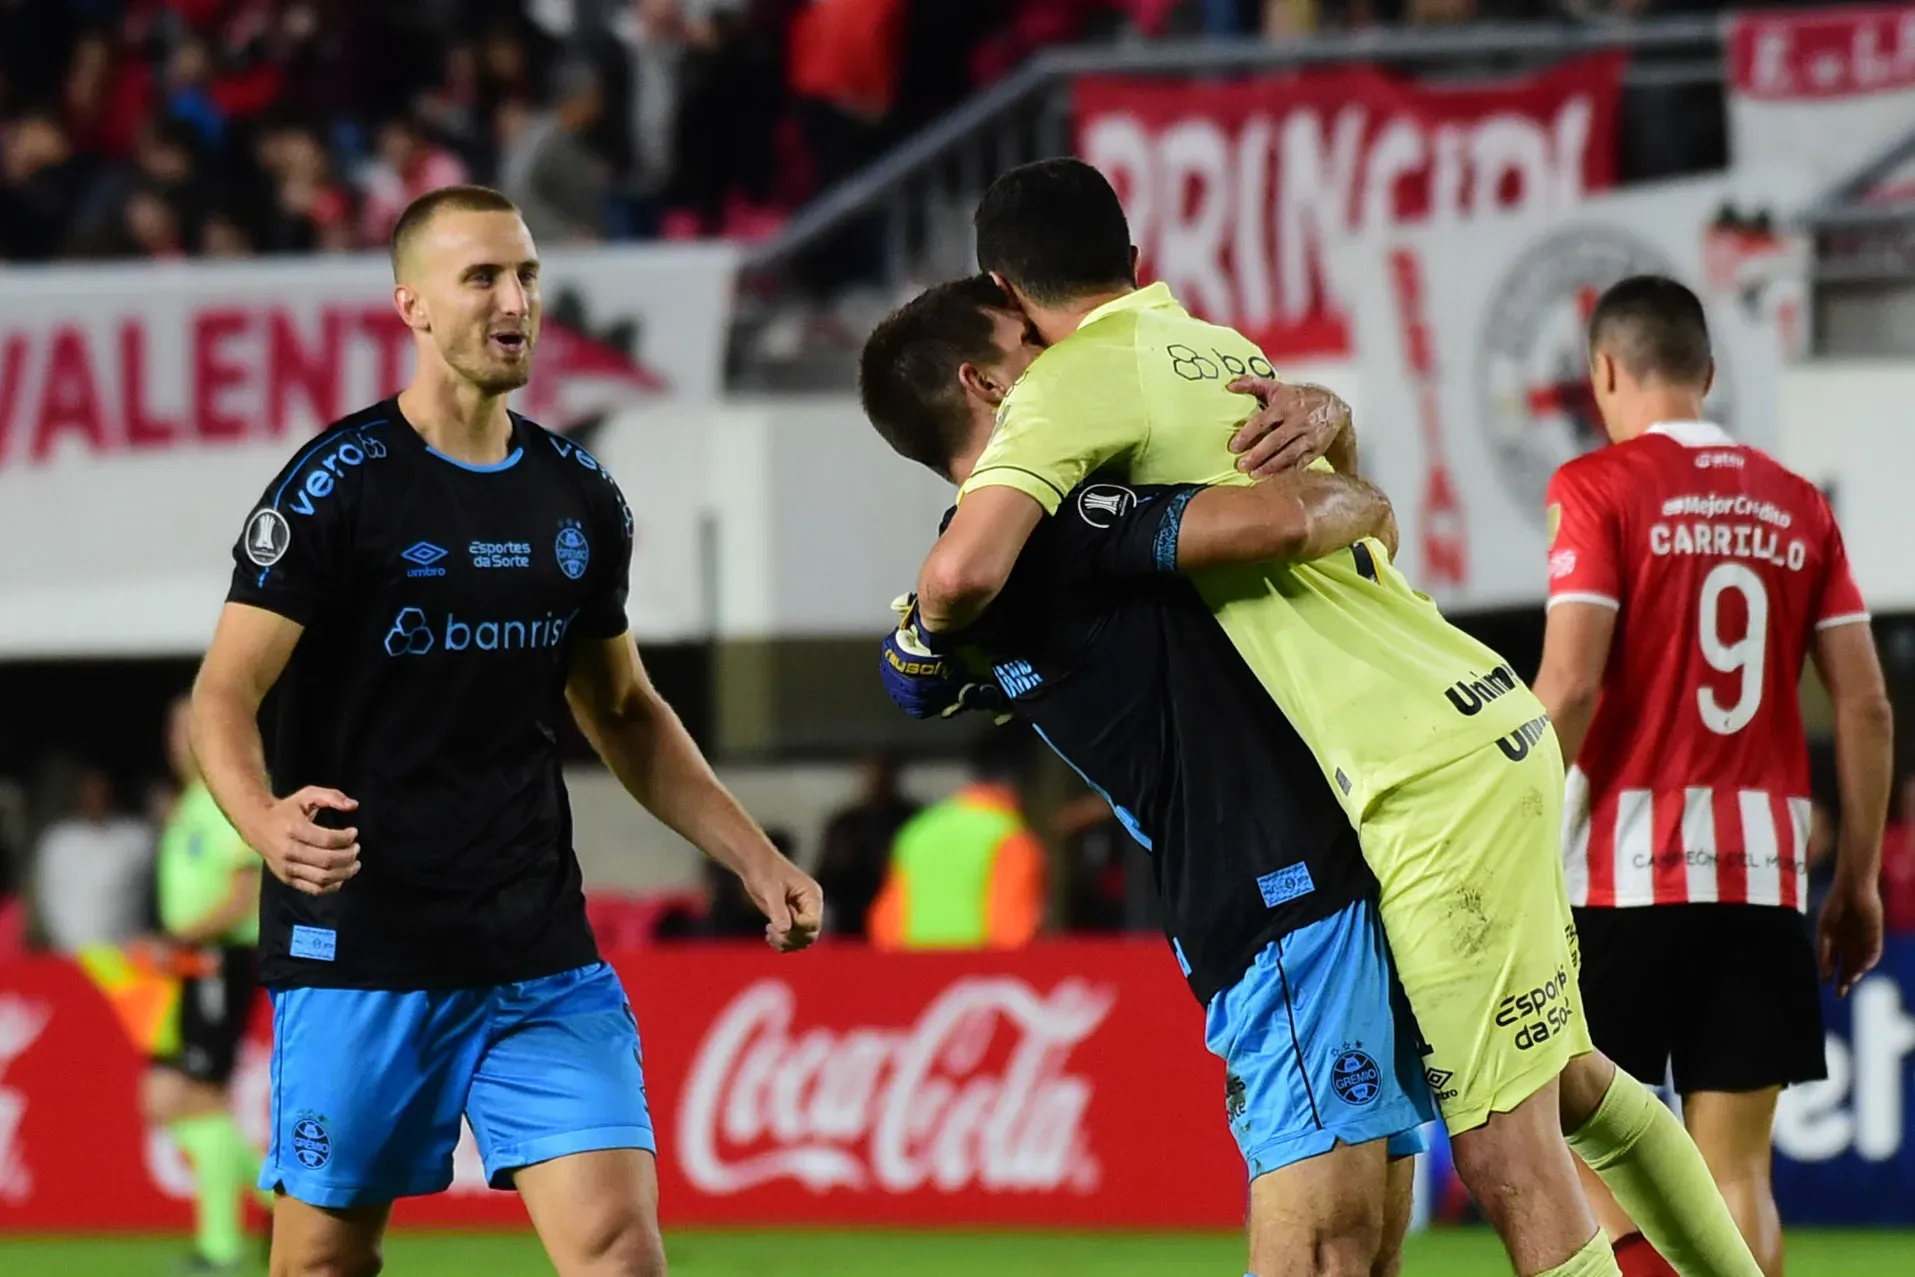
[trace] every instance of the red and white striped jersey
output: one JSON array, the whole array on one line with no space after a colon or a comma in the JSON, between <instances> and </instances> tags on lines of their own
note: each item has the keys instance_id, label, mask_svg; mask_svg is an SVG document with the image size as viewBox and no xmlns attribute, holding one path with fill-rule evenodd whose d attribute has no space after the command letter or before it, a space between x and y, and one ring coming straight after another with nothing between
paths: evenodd
<instances>
[{"instance_id":1,"label":"red and white striped jersey","mask_svg":"<svg viewBox=\"0 0 1915 1277\"><path fill-rule=\"evenodd\" d=\"M1596 716L1569 777L1565 835L1566 872L1573 905L1624 907L1715 901L1805 908L1809 796L1808 756L1797 688L1815 630L1868 620L1832 511L1815 486L1709 423L1671 422L1563 465L1548 487L1550 607L1573 602L1616 608L1618 616Z\"/></svg>"}]
</instances>

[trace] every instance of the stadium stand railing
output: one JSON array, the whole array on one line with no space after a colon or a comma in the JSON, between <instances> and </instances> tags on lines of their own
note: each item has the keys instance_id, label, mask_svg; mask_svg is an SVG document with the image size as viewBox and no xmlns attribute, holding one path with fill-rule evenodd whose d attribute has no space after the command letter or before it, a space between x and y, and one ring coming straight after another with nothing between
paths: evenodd
<instances>
[{"instance_id":1,"label":"stadium stand railing","mask_svg":"<svg viewBox=\"0 0 1915 1277\"><path fill-rule=\"evenodd\" d=\"M1811 239L1810 263L1815 321L1814 346L1818 355L1868 357L1915 355L1915 128L1829 191L1802 216L1802 229Z\"/></svg>"},{"instance_id":2,"label":"stadium stand railing","mask_svg":"<svg viewBox=\"0 0 1915 1277\"><path fill-rule=\"evenodd\" d=\"M735 390L841 390L852 384L856 345L875 320L911 286L974 270L969 214L992 179L1010 166L1071 151L1071 84L1080 75L1114 74L1216 78L1355 63L1377 64L1431 82L1477 82L1544 67L1581 54L1625 50L1633 55L1625 77L1625 95L1722 84L1725 22L1719 15L1661 17L1626 23L1575 26L1558 23L1487 24L1449 30L1385 29L1275 41L1201 39L1050 49L819 197L745 257L729 352L728 379Z\"/></svg>"}]
</instances>

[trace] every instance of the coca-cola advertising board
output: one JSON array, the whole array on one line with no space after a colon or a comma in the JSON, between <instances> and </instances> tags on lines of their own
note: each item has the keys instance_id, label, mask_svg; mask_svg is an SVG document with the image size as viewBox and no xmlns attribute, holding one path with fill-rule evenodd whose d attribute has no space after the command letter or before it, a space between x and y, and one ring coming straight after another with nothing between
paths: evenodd
<instances>
[{"instance_id":1,"label":"coca-cola advertising board","mask_svg":"<svg viewBox=\"0 0 1915 1277\"><path fill-rule=\"evenodd\" d=\"M1547 593L1544 489L1557 467L1605 439L1588 385L1586 323L1596 299L1607 286L1636 273L1669 274L1697 288L1707 308L1718 373L1707 410L1738 438L1772 450L1778 439L1782 372L1800 326L1801 289L1786 278L1750 286L1746 277L1710 270L1715 217L1726 195L1725 178L1710 177L1595 195L1572 213L1530 215L1388 232L1343 247L1332 257L1332 270L1354 305L1365 424L1359 423L1364 471L1391 496L1401 533L1400 564L1413 583L1448 608L1539 606Z\"/></svg>"},{"instance_id":2,"label":"coca-cola advertising board","mask_svg":"<svg viewBox=\"0 0 1915 1277\"><path fill-rule=\"evenodd\" d=\"M666 1226L872 1225L1239 1228L1244 1215L1244 1166L1225 1128L1223 1068L1201 1045L1202 1017L1159 941L1072 941L1001 954L895 955L835 944L783 959L752 945L662 947L611 956L641 1021L647 1091L660 1142L661 1210ZM141 1063L103 997L74 964L49 958L0 962L0 1234L185 1230L191 1221L192 1171L164 1134L143 1128L135 1102ZM1785 1091L1778 1113L1776 1183L1785 1217L1797 1223L1915 1223L1915 937L1891 937L1881 966L1844 1002L1825 991L1830 1080ZM526 1227L516 1196L488 1188L469 1129L457 1151L451 1190L398 1204L399 1227ZM263 1147L270 1103L269 1018L263 1001L233 1084L242 1129ZM1418 1175L1418 1218L1434 1222L1470 1217L1440 1141Z\"/></svg>"},{"instance_id":3,"label":"coca-cola advertising board","mask_svg":"<svg viewBox=\"0 0 1915 1277\"><path fill-rule=\"evenodd\" d=\"M1203 1017L1161 940L1055 942L1007 954L895 955L835 944L781 959L756 945L665 947L613 956L641 1023L648 1099L658 1129L663 1219L669 1225L826 1224L1234 1228L1242 1222L1245 1169L1226 1128L1223 1066L1203 1048ZM190 1173L163 1136L144 1130L135 1105L140 1062L101 995L73 964L45 958L0 964L0 1232L179 1229L190 1220ZM513 1195L488 1189L469 1132L459 1148L451 1192L400 1204L401 1225L523 1225L524 1214ZM234 1081L243 1128L263 1143L271 1091L264 1014Z\"/></svg>"},{"instance_id":4,"label":"coca-cola advertising board","mask_svg":"<svg viewBox=\"0 0 1915 1277\"><path fill-rule=\"evenodd\" d=\"M1123 201L1146 277L1167 282L1194 314L1241 330L1278 362L1350 352L1352 300L1324 270L1324 257L1350 239L1390 228L1467 223L1494 213L1563 213L1614 182L1622 58L1606 55L1573 61L1534 75L1478 87L1427 86L1362 66L1211 82L1117 76L1083 76L1073 86L1076 151L1108 175Z\"/></svg>"}]
</instances>

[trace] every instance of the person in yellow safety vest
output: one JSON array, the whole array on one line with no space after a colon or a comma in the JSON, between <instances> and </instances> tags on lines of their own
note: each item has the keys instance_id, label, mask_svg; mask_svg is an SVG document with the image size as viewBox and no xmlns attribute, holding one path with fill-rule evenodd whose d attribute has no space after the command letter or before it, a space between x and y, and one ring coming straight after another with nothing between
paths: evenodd
<instances>
[{"instance_id":1,"label":"person in yellow safety vest","mask_svg":"<svg viewBox=\"0 0 1915 1277\"><path fill-rule=\"evenodd\" d=\"M1005 948L1028 944L1041 929L1046 899L1045 850L1023 814L1017 782L1029 730L1019 725L987 731L973 752L971 782L909 820L897 833L885 882L869 913L867 930L871 944L882 949Z\"/></svg>"}]
</instances>

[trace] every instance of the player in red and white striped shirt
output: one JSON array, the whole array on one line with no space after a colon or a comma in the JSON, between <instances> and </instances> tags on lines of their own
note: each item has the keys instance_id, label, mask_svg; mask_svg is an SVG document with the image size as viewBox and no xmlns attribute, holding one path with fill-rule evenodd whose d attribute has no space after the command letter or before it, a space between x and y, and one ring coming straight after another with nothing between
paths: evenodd
<instances>
[{"instance_id":1,"label":"player in red and white striped shirt","mask_svg":"<svg viewBox=\"0 0 1915 1277\"><path fill-rule=\"evenodd\" d=\"M1891 718L1870 626L1830 507L1815 486L1700 418L1714 371L1703 307L1692 291L1669 279L1637 276L1611 288L1589 320L1594 397L1613 445L1563 465L1549 485L1549 612L1537 694L1549 709L1569 769L1565 867L1581 940L1581 984L1594 1043L1633 1075L1653 1081L1672 1068L1686 1121L1765 1273L1780 1273L1783 1247L1769 1176L1771 1127L1780 1087L1826 1076L1817 969L1846 992L1880 955L1882 927L1877 881L1891 765ZM1797 684L1812 655L1833 700L1842 812L1837 881L1821 920L1818 953L1805 922L1810 773ZM1591 1175L1585 1175L1627 1272L1667 1272Z\"/></svg>"}]
</instances>

